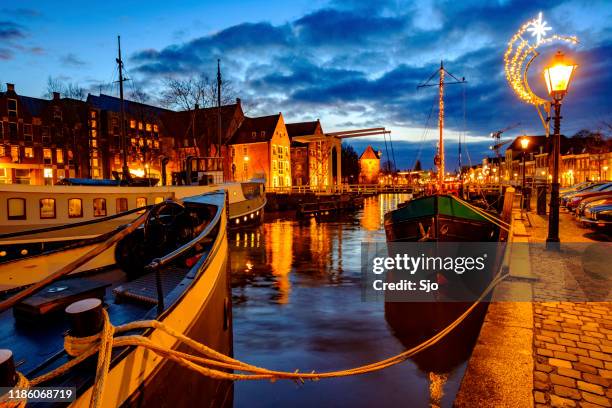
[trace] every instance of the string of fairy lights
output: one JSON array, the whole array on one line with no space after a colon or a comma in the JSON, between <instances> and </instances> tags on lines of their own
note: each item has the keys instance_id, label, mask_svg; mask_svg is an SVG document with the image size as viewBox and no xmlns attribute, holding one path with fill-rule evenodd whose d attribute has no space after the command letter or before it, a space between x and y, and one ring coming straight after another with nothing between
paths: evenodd
<instances>
[{"instance_id":1,"label":"string of fairy lights","mask_svg":"<svg viewBox=\"0 0 612 408\"><path fill-rule=\"evenodd\" d=\"M547 45L556 41L572 45L578 44L578 40L576 36L570 36L554 34L547 37L547 32L553 30L542 18L542 13L540 12L537 18L528 21L522 25L509 41L504 57L504 63L506 78L509 84L513 90L522 101L536 106L540 106L548 104L547 100L536 95L531 89L528 82L527 73L529 67L535 58L539 55L538 48L543 45ZM525 33L531 33L531 37L535 37L535 42L531 43L528 39L525 38Z\"/></svg>"}]
</instances>

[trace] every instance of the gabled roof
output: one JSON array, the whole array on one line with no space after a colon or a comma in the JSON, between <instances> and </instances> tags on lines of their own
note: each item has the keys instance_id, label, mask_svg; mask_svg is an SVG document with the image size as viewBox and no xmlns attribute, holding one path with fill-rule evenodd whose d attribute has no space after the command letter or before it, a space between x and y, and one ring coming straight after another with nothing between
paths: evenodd
<instances>
[{"instance_id":1,"label":"gabled roof","mask_svg":"<svg viewBox=\"0 0 612 408\"><path fill-rule=\"evenodd\" d=\"M286 125L288 136L291 138L298 136L308 136L316 134L317 129L320 125L320 123L317 119L317 121L304 122L292 123L287 123Z\"/></svg>"},{"instance_id":2,"label":"gabled roof","mask_svg":"<svg viewBox=\"0 0 612 408\"><path fill-rule=\"evenodd\" d=\"M114 97L109 95L101 94L98 96L89 94L87 98L87 103L94 108L115 112L121 112L121 102L120 98ZM143 113L155 115L160 115L165 112L171 112L167 109L124 99L124 104L125 112L129 114L136 115L143 114Z\"/></svg>"},{"instance_id":3,"label":"gabled roof","mask_svg":"<svg viewBox=\"0 0 612 408\"><path fill-rule=\"evenodd\" d=\"M380 159L377 152L375 152L373 148L369 145L368 145L360 157L359 160L366 159Z\"/></svg>"},{"instance_id":4,"label":"gabled roof","mask_svg":"<svg viewBox=\"0 0 612 408\"><path fill-rule=\"evenodd\" d=\"M19 95L18 97L22 105L32 116L41 117L45 109L49 106L50 100L43 99Z\"/></svg>"},{"instance_id":5,"label":"gabled roof","mask_svg":"<svg viewBox=\"0 0 612 408\"><path fill-rule=\"evenodd\" d=\"M280 112L279 114L253 118L245 117L242 123L230 140L228 144L240 144L264 142L270 141L274 134L274 132L281 117Z\"/></svg>"},{"instance_id":6,"label":"gabled roof","mask_svg":"<svg viewBox=\"0 0 612 408\"><path fill-rule=\"evenodd\" d=\"M214 140L217 140L218 124L218 114L216 106L208 108L200 108L196 110L178 111L179 112L169 111L162 115L162 120L167 131L175 137L184 137L192 132L191 125L195 122L195 133L198 135L207 134L210 136L215 136ZM224 105L220 107L222 130L227 133L229 130L238 110L240 118L242 111L239 103Z\"/></svg>"}]
</instances>

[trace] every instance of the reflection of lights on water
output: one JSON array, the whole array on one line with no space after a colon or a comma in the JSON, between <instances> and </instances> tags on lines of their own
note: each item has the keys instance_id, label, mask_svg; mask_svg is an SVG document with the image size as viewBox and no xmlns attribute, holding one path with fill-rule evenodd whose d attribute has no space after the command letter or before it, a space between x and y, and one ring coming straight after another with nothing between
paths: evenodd
<instances>
[{"instance_id":1,"label":"reflection of lights on water","mask_svg":"<svg viewBox=\"0 0 612 408\"><path fill-rule=\"evenodd\" d=\"M429 375L429 379L430 407L441 407L442 401L442 397L444 396L444 392L443 388L448 379L448 373L441 374L430 372Z\"/></svg>"}]
</instances>

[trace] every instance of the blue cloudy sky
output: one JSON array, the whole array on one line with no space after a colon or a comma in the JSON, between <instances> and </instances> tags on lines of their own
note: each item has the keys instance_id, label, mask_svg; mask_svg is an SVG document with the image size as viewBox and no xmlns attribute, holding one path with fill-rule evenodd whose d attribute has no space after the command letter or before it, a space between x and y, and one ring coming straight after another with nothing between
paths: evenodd
<instances>
[{"instance_id":1,"label":"blue cloudy sky","mask_svg":"<svg viewBox=\"0 0 612 408\"><path fill-rule=\"evenodd\" d=\"M446 68L458 77L465 77L468 83L447 88L447 161L451 167L456 164L457 136L467 135L469 156L473 163L489 151L488 133L520 121L507 137L543 131L533 107L520 103L507 86L503 73L503 55L507 41L522 23L541 12L557 34L577 34L582 44L568 51L580 66L564 107L563 133L572 134L581 128L598 129L612 122L609 99L612 88L612 3L603 1L433 1L282 0L254 1L115 1L93 2L59 1L47 2L23 0L0 6L0 81L16 83L18 92L34 96L43 95L48 75L79 84L93 92L116 79L116 35L120 33L129 77L156 98L162 78L198 74L214 76L216 59L221 57L224 77L232 80L233 86L248 106L248 115L271 114L282 111L288 122L320 118L326 131L377 126L391 130L398 167L412 167L417 156L430 167L436 140L435 109L427 130L426 125L435 97L435 88L416 91L416 86L428 78L444 58ZM541 94L541 64L555 49L549 48L532 69L531 85ZM369 143L385 152L383 139L350 141L359 150Z\"/></svg>"}]
</instances>

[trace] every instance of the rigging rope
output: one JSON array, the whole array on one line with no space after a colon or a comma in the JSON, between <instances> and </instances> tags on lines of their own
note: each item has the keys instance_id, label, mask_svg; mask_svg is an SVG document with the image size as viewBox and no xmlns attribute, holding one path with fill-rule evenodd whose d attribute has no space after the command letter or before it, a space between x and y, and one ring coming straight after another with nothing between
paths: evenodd
<instances>
[{"instance_id":1,"label":"rigging rope","mask_svg":"<svg viewBox=\"0 0 612 408\"><path fill-rule=\"evenodd\" d=\"M67 335L64 340L64 347L67 353L74 358L63 365L30 381L18 372L21 388L28 388L45 382L64 374L89 357L98 353L96 375L91 397L90 407L100 407L103 399L105 383L108 376L112 349L116 347L135 346L150 350L156 354L189 369L211 378L236 381L268 379L272 381L279 379L289 379L301 382L305 380L317 381L324 378L332 378L357 375L378 371L402 362L437 343L459 325L490 293L496 286L506 278L507 273L499 272L476 301L456 319L441 331L418 345L391 357L377 362L349 369L317 373L313 371L309 373L280 371L272 370L248 364L218 352L174 330L162 322L156 320L138 321L118 326L112 326L107 311L103 309L104 325L101 333L88 337L78 338ZM183 352L156 344L150 338L140 335L129 335L115 336L120 333L140 329L155 329L163 332L196 351L200 355ZM18 401L16 407L24 407L27 401ZM238 371L237 373L222 370Z\"/></svg>"}]
</instances>

